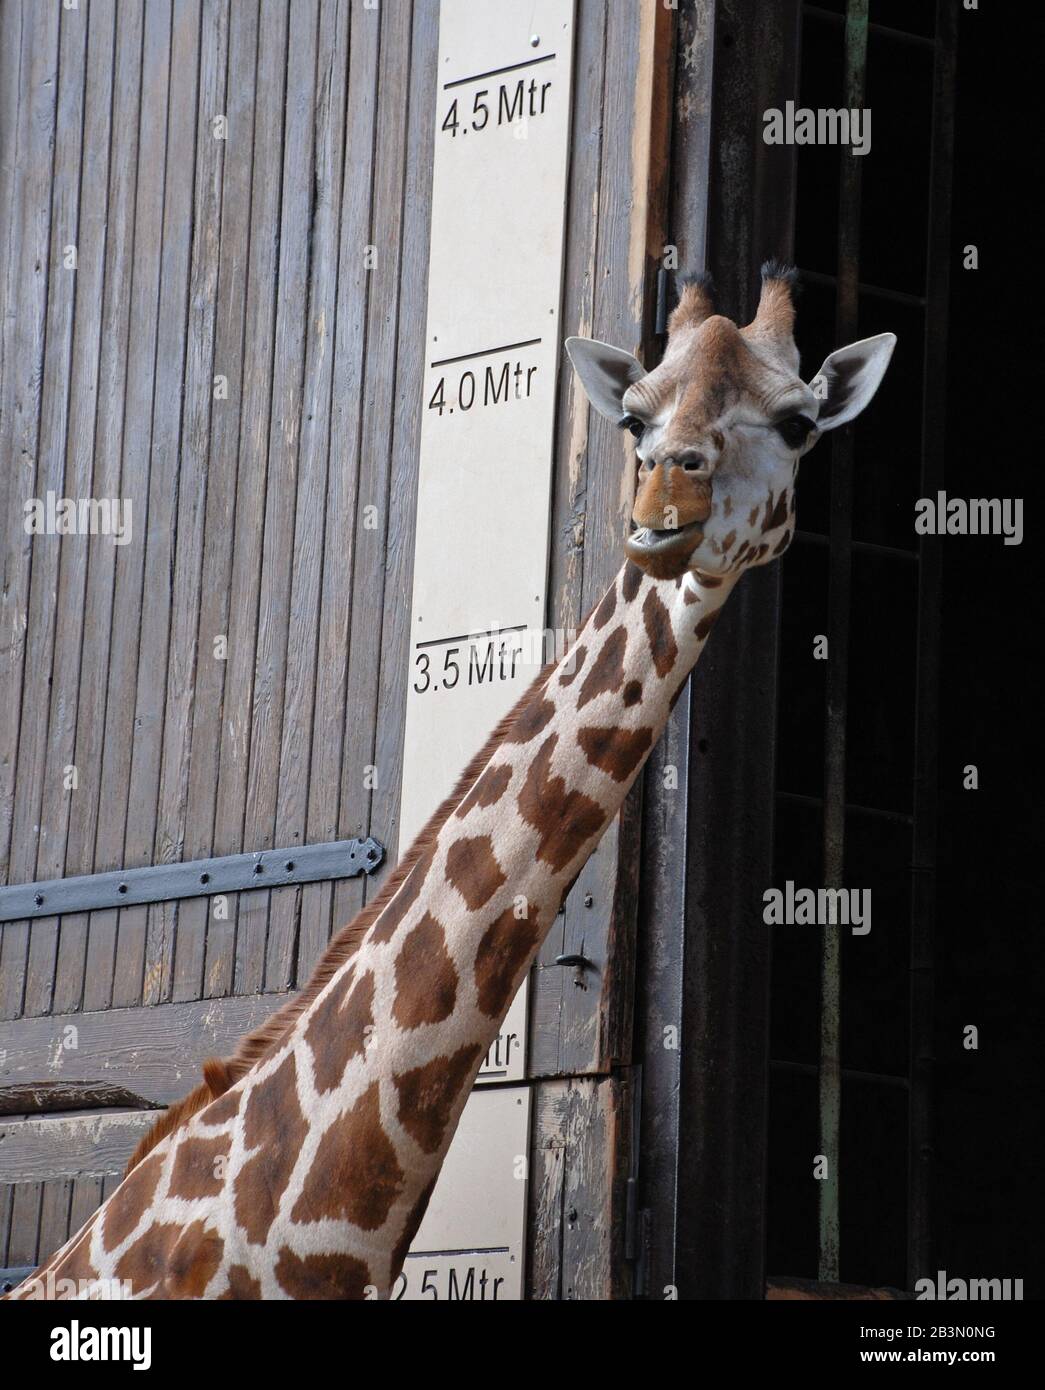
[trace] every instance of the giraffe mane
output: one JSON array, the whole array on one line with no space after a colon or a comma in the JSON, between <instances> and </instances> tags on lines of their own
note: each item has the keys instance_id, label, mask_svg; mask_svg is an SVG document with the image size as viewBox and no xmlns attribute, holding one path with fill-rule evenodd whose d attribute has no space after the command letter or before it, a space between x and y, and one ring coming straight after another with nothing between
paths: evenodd
<instances>
[{"instance_id":1,"label":"giraffe mane","mask_svg":"<svg viewBox=\"0 0 1045 1390\"><path fill-rule=\"evenodd\" d=\"M264 1022L242 1038L229 1059L207 1058L202 1065L204 1082L183 1099L168 1107L141 1139L127 1164L125 1175L135 1168L154 1147L230 1088L275 1049L336 972L357 953L370 926L394 896L417 861L431 848L443 825L471 787L517 718L545 685L558 661L554 657L544 667L512 708L497 725L483 747L468 763L448 797L439 805L373 900L331 939L305 987Z\"/></svg>"}]
</instances>

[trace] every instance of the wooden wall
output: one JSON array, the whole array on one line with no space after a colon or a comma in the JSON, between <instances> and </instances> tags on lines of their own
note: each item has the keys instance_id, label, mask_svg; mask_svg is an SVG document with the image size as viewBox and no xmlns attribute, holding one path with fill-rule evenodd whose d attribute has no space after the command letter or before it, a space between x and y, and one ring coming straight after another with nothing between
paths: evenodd
<instances>
[{"instance_id":1,"label":"wooden wall","mask_svg":"<svg viewBox=\"0 0 1045 1390\"><path fill-rule=\"evenodd\" d=\"M396 857L421 385L438 0L190 0L0 1L0 547L0 881L11 883L372 833ZM0 926L0 1080L110 1079L163 1103L191 1087L202 1057L225 1048L307 975L331 930L351 918L381 876L241 895L220 922L205 899ZM537 1080L531 1286L538 1297L605 1292L611 1283L616 1163L627 1119L613 1065L629 1060L632 883L616 869L634 819L594 858L543 954L536 977L531 1073ZM563 329L642 348L667 124L657 94L671 44L670 14L651 0L579 0ZM148 1113L1 1121L0 1266L33 1264L77 1226L107 1190ZM574 627L617 566L628 513L625 442L588 409L566 373L560 385L549 623ZM133 540L25 535L24 502L47 494L130 499ZM581 989L553 958L581 942L596 966ZM563 1192L579 1213L561 1230Z\"/></svg>"}]
</instances>

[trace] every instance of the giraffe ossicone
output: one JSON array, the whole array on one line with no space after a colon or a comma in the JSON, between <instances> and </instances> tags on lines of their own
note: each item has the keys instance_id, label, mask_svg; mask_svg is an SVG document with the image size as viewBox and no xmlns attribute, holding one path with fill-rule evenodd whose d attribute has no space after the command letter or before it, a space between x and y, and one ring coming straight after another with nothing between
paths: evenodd
<instances>
[{"instance_id":1,"label":"giraffe ossicone","mask_svg":"<svg viewBox=\"0 0 1045 1390\"><path fill-rule=\"evenodd\" d=\"M685 282L662 361L649 372L623 350L574 337L566 348L595 409L635 434L639 482L623 567L560 662L548 665L470 764L375 901L335 938L305 990L224 1062L208 1062L204 1084L166 1116L139 1149L123 1182L85 1226L10 1298L55 1297L77 1284L126 1290L139 1298L368 1298L388 1295L421 1219L478 1069L570 886L636 779L741 572L784 553L795 525L794 487L800 459L824 432L852 420L873 398L896 341L887 333L832 352L811 384L801 381L793 335L793 272L769 264L756 317L744 329L714 312L707 280Z\"/></svg>"}]
</instances>

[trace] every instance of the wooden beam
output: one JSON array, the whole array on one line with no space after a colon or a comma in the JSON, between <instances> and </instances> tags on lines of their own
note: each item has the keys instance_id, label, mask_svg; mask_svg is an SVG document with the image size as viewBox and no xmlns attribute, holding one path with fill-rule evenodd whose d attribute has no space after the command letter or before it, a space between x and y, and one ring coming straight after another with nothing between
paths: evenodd
<instances>
[{"instance_id":1,"label":"wooden beam","mask_svg":"<svg viewBox=\"0 0 1045 1390\"><path fill-rule=\"evenodd\" d=\"M45 1117L33 1116L0 1119L0 1151L3 1155L3 1176L5 1184L16 1185L41 1182L52 1183L58 1179L120 1175L136 1145L157 1118L153 1111L123 1110L102 1112L94 1110Z\"/></svg>"},{"instance_id":2,"label":"wooden beam","mask_svg":"<svg viewBox=\"0 0 1045 1390\"><path fill-rule=\"evenodd\" d=\"M202 1061L210 1055L227 1056L243 1033L254 1028L292 996L291 992L276 993L56 1016L45 1016L0 1023L0 1081L9 1084L44 1081L102 1081L127 1087L151 1102L165 1105L182 1097L198 1083Z\"/></svg>"}]
</instances>

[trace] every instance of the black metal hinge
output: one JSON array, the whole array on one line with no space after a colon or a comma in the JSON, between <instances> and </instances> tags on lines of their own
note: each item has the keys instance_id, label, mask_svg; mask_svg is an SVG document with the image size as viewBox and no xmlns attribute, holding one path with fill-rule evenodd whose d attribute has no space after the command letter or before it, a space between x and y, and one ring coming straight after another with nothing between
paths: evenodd
<instances>
[{"instance_id":1,"label":"black metal hinge","mask_svg":"<svg viewBox=\"0 0 1045 1390\"><path fill-rule=\"evenodd\" d=\"M0 888L0 923L182 899L348 878L376 870L384 858L384 846L369 837L159 865L10 886Z\"/></svg>"}]
</instances>

